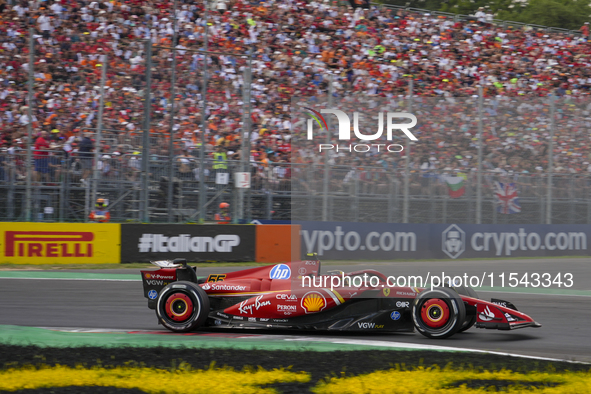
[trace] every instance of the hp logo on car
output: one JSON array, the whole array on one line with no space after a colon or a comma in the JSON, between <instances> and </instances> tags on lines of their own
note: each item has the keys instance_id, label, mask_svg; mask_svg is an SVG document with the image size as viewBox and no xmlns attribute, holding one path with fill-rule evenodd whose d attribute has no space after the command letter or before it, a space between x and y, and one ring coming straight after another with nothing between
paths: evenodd
<instances>
[{"instance_id":1,"label":"hp logo on car","mask_svg":"<svg viewBox=\"0 0 591 394\"><path fill-rule=\"evenodd\" d=\"M289 279L291 275L291 271L289 266L285 264L278 264L273 267L270 272L270 279Z\"/></svg>"},{"instance_id":2,"label":"hp logo on car","mask_svg":"<svg viewBox=\"0 0 591 394\"><path fill-rule=\"evenodd\" d=\"M150 290L148 293L148 298L152 300L157 298L158 294L156 290Z\"/></svg>"},{"instance_id":3,"label":"hp logo on car","mask_svg":"<svg viewBox=\"0 0 591 394\"><path fill-rule=\"evenodd\" d=\"M400 319L401 315L398 311L393 311L390 316L392 320L396 320L395 321Z\"/></svg>"}]
</instances>

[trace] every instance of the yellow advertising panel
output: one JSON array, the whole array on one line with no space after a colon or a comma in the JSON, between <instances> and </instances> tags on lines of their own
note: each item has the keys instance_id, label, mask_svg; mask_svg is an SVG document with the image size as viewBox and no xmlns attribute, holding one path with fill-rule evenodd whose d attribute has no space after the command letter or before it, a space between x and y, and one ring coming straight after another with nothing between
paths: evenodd
<instances>
[{"instance_id":1,"label":"yellow advertising panel","mask_svg":"<svg viewBox=\"0 0 591 394\"><path fill-rule=\"evenodd\" d=\"M120 263L121 232L120 224L96 223L26 223L0 222L0 263L25 264L83 264Z\"/></svg>"}]
</instances>

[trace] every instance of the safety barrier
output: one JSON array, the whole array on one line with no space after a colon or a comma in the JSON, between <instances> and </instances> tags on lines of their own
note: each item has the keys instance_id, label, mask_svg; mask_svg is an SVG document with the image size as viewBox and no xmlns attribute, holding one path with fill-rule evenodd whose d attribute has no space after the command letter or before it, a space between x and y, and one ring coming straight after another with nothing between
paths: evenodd
<instances>
[{"instance_id":1,"label":"safety barrier","mask_svg":"<svg viewBox=\"0 0 591 394\"><path fill-rule=\"evenodd\" d=\"M252 261L273 263L290 261L299 259L299 244L300 226L294 225L210 225L184 224L112 224L94 223L84 224L62 223L26 223L0 222L0 264L94 264L143 262L179 258L185 258L191 262L223 261L248 262Z\"/></svg>"},{"instance_id":2,"label":"safety barrier","mask_svg":"<svg viewBox=\"0 0 591 394\"><path fill-rule=\"evenodd\" d=\"M525 225L417 224L330 222L301 222L290 224L239 225L157 224L108 224L16 223L2 222L0 226L0 264L89 264L144 262L182 257L191 262L229 261L274 263L298 260L310 252L318 253L319 257L326 260L371 260L476 258L570 256L591 256L591 225Z\"/></svg>"},{"instance_id":3,"label":"safety barrier","mask_svg":"<svg viewBox=\"0 0 591 394\"><path fill-rule=\"evenodd\" d=\"M301 226L301 254L316 252L321 259L336 260L376 260L421 259L489 258L510 257L577 256L587 256L591 254L591 225L539 225L517 224L492 225L452 224L414 224L380 223L328 222L298 222Z\"/></svg>"}]
</instances>

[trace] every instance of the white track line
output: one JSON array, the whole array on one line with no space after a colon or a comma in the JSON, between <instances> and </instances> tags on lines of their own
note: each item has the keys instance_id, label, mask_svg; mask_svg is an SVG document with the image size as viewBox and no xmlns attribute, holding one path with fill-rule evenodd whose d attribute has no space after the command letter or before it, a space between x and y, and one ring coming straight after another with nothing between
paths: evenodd
<instances>
[{"instance_id":1,"label":"white track line","mask_svg":"<svg viewBox=\"0 0 591 394\"><path fill-rule=\"evenodd\" d=\"M321 342L337 344L369 346L404 349L413 350L422 350L445 351L466 352L514 357L555 362L564 362L580 364L590 364L586 362L554 358L527 355L485 350L478 349L460 348L445 346L399 342L395 342L375 340L350 339L333 337L323 338L304 336L268 335L263 334L244 337L248 339L271 340L283 340L293 342ZM145 332L151 334L154 330L113 329L73 328L43 327L36 327L44 329L55 331L78 333L124 333L133 331L139 333ZM241 339L239 336L234 339Z\"/></svg>"}]
</instances>

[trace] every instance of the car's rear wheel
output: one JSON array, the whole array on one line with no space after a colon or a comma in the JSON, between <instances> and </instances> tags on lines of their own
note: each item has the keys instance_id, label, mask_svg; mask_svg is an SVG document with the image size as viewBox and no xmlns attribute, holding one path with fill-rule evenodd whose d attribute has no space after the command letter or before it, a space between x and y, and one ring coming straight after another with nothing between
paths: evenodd
<instances>
[{"instance_id":1,"label":"car's rear wheel","mask_svg":"<svg viewBox=\"0 0 591 394\"><path fill-rule=\"evenodd\" d=\"M447 288L433 288L435 289L422 291L415 299L413 303L412 312L413 321L416 329L423 335L429 338L443 339L448 337L459 331L463 324L466 318L466 314L465 307L461 298L455 291Z\"/></svg>"},{"instance_id":2,"label":"car's rear wheel","mask_svg":"<svg viewBox=\"0 0 591 394\"><path fill-rule=\"evenodd\" d=\"M210 305L206 292L197 285L191 282L179 281L170 284L163 288L157 300L156 311L159 321L168 329L174 332L188 332L204 324L209 313Z\"/></svg>"}]
</instances>

